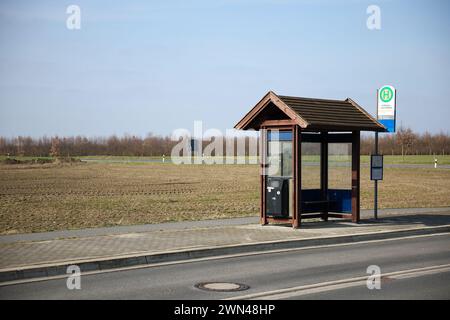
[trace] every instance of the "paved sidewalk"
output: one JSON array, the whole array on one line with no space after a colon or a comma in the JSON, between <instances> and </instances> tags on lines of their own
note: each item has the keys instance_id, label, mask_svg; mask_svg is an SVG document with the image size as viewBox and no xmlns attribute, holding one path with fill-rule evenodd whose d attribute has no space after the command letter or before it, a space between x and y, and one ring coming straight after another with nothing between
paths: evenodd
<instances>
[{"instance_id":1,"label":"paved sidewalk","mask_svg":"<svg viewBox=\"0 0 450 320\"><path fill-rule=\"evenodd\" d=\"M5 243L9 243L23 241L41 241L58 239L87 237L96 236L148 232L152 231L173 230L202 228L224 226L230 226L250 224L255 224L259 223L259 219L256 215L252 217L230 218L223 219L203 220L191 221L171 222L152 224L107 227L56 231L48 232L22 234L0 235L0 244ZM429 214L450 211L450 207L440 207L438 208L402 208L380 209L378 214L379 218L402 215L407 215L423 213ZM369 219L373 217L373 210L361 210L361 219Z\"/></svg>"},{"instance_id":2,"label":"paved sidewalk","mask_svg":"<svg viewBox=\"0 0 450 320\"><path fill-rule=\"evenodd\" d=\"M154 254L186 250L249 244L274 241L295 240L395 231L405 229L418 229L431 226L450 225L450 208L436 208L434 209L394 209L382 211L380 215L385 217L376 221L368 219L357 225L348 221L336 220L325 222L308 222L302 224L302 228L297 230L284 226L260 226L254 223L253 218L217 220L212 221L159 225L151 230L146 229L142 226L130 227L124 227L127 233L110 230L111 234L104 234L108 228L96 229L101 231L99 235L95 235L91 232L86 236L73 238L67 237L83 231L67 231L65 239L51 239L36 241L24 241L26 235L18 236L17 241L11 241L11 236L3 236L0 245L0 270L13 269L23 267L58 264L94 259L103 259L128 255ZM365 212L362 217L366 216L371 212ZM47 237L53 233L45 233Z\"/></svg>"}]
</instances>

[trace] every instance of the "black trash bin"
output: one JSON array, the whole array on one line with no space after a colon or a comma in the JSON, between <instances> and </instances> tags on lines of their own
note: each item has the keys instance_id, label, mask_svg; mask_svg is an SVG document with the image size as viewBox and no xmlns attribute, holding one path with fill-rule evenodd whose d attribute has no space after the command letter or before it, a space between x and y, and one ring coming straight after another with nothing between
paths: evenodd
<instances>
[{"instance_id":1,"label":"black trash bin","mask_svg":"<svg viewBox=\"0 0 450 320\"><path fill-rule=\"evenodd\" d=\"M289 178L280 176L278 177L267 177L266 190L266 212L267 216L278 217L289 217Z\"/></svg>"}]
</instances>

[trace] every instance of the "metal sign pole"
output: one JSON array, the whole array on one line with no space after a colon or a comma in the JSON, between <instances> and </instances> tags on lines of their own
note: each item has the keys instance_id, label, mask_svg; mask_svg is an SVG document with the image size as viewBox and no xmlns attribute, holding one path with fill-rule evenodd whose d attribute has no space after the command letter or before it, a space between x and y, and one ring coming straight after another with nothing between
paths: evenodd
<instances>
[{"instance_id":1,"label":"metal sign pole","mask_svg":"<svg viewBox=\"0 0 450 320\"><path fill-rule=\"evenodd\" d=\"M377 219L378 217L378 180L374 180L374 219ZM375 155L378 155L378 131L376 131L375 134ZM377 109L376 107L377 120L379 120L378 108L379 108L378 104L378 100L379 90L377 90Z\"/></svg>"},{"instance_id":2,"label":"metal sign pole","mask_svg":"<svg viewBox=\"0 0 450 320\"><path fill-rule=\"evenodd\" d=\"M377 219L378 219L378 180L374 180L374 218ZM375 154L378 155L378 131L376 131L375 134Z\"/></svg>"}]
</instances>

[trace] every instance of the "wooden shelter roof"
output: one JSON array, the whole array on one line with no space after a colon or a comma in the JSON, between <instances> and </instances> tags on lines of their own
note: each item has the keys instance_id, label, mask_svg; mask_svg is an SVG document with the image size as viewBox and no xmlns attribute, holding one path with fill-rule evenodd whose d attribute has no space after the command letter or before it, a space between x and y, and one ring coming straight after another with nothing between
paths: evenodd
<instances>
[{"instance_id":1,"label":"wooden shelter roof","mask_svg":"<svg viewBox=\"0 0 450 320\"><path fill-rule=\"evenodd\" d=\"M277 95L270 90L235 126L236 129L246 130L251 129L258 130L263 122L267 120L291 120L305 130L314 131L378 131L383 132L387 129L353 100L349 98L342 100L318 99Z\"/></svg>"}]
</instances>

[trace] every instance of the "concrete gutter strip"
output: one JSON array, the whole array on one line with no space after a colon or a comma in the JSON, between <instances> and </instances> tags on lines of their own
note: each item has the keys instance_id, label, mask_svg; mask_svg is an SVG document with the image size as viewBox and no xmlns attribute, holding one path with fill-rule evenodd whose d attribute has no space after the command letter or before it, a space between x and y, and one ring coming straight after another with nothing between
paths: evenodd
<instances>
[{"instance_id":1,"label":"concrete gutter strip","mask_svg":"<svg viewBox=\"0 0 450 320\"><path fill-rule=\"evenodd\" d=\"M263 251L298 248L322 245L340 244L398 238L408 236L425 235L429 234L450 232L450 225L442 225L427 227L402 229L391 231L381 231L357 234L337 236L302 239L295 239L220 246L205 247L197 249L189 249L147 253L137 253L133 254L80 260L64 261L56 263L33 265L22 267L0 269L0 282L6 282L36 278L41 278L66 275L67 266L74 265L79 266L82 272L106 270L165 262L171 262L192 259Z\"/></svg>"}]
</instances>

